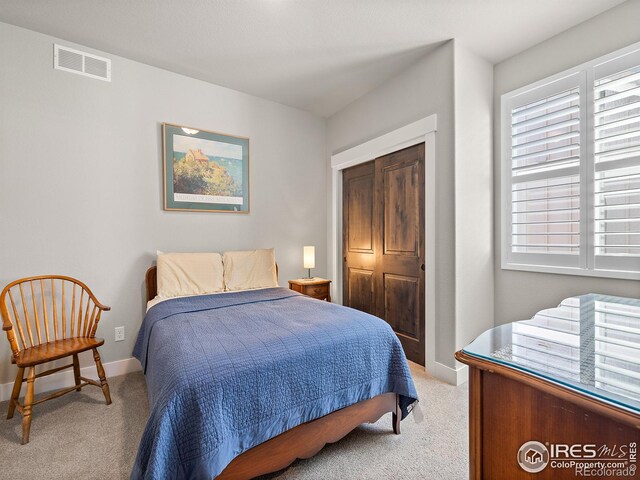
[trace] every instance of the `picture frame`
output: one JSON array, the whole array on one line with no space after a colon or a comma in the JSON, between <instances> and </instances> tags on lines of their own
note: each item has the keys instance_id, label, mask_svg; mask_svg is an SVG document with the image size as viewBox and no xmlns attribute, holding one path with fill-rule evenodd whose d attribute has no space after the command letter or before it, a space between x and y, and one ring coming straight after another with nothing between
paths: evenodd
<instances>
[{"instance_id":1,"label":"picture frame","mask_svg":"<svg viewBox=\"0 0 640 480\"><path fill-rule=\"evenodd\" d=\"M236 213L248 214L250 210L249 197L249 138L230 135L168 123L162 123L163 141L164 189L164 210Z\"/></svg>"}]
</instances>

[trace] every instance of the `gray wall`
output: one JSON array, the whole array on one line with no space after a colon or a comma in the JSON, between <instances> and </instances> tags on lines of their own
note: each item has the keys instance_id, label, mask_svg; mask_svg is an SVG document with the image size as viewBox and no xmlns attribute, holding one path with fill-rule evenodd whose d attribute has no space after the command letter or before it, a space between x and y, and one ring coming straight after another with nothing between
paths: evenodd
<instances>
[{"instance_id":1,"label":"gray wall","mask_svg":"<svg viewBox=\"0 0 640 480\"><path fill-rule=\"evenodd\" d=\"M454 217L452 209L454 192L454 168L453 55L454 43L450 41L437 48L414 65L329 118L327 124L327 153L331 155L367 141L429 115L437 114L438 128L436 135L436 162L438 173L438 189L436 193L436 220L437 226L435 275L438 280L436 287L437 306L436 339L436 361L453 366L452 352L455 341L455 312Z\"/></svg>"},{"instance_id":2,"label":"gray wall","mask_svg":"<svg viewBox=\"0 0 640 480\"><path fill-rule=\"evenodd\" d=\"M494 285L493 276L494 266L492 209L493 205L493 167L492 131L493 65L469 50L456 41L454 55L455 99L455 200L456 332L456 350L465 346L483 332L494 326Z\"/></svg>"},{"instance_id":3,"label":"gray wall","mask_svg":"<svg viewBox=\"0 0 640 480\"><path fill-rule=\"evenodd\" d=\"M496 65L494 69L494 115L495 233L495 307L496 325L530 317L542 308L554 306L564 298L574 295L593 292L635 297L640 297L640 282L632 281L557 274L547 274L502 270L500 266L501 250L500 167L501 163L500 112L500 98L503 94L639 41L640 0L631 0L583 23Z\"/></svg>"},{"instance_id":4,"label":"gray wall","mask_svg":"<svg viewBox=\"0 0 640 480\"><path fill-rule=\"evenodd\" d=\"M217 251L275 246L280 270L280 284L305 273L302 264L302 245L316 245L317 266L313 274L326 276L326 235L325 120L298 110L108 54L95 53L112 58L112 84L52 69L53 38L0 22L0 237L0 285L27 275L54 273L72 275L86 281L100 300L113 308L103 316L97 335L107 338L102 357L108 362L129 357L143 314L143 279L145 270L153 263L156 249L167 251ZM162 211L161 122L168 122L250 137L251 211L250 215ZM0 383L11 382L15 373L9 362L8 341L0 340ZM115 326L125 325L127 340L117 343L113 341Z\"/></svg>"}]
</instances>

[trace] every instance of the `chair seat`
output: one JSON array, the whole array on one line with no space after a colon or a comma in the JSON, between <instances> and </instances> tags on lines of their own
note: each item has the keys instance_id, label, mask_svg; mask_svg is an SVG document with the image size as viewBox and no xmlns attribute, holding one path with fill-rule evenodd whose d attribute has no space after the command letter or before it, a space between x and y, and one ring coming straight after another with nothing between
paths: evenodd
<instances>
[{"instance_id":1,"label":"chair seat","mask_svg":"<svg viewBox=\"0 0 640 480\"><path fill-rule=\"evenodd\" d=\"M20 351L17 357L12 357L12 363L14 363L19 367L28 367L51 361L98 347L104 344L104 339L98 338L86 338L73 338L54 341L46 343Z\"/></svg>"}]
</instances>

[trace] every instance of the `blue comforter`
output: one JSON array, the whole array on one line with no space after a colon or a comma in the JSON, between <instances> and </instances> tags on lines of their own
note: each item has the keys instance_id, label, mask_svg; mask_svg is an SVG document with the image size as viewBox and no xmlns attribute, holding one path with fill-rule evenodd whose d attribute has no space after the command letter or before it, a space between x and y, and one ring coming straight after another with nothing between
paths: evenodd
<instances>
[{"instance_id":1,"label":"blue comforter","mask_svg":"<svg viewBox=\"0 0 640 480\"><path fill-rule=\"evenodd\" d=\"M133 354L141 361L146 377L151 415L144 431L131 479L211 479L220 473L239 454L294 427L360 401L388 392L400 393L403 419L418 398L401 345L389 325L376 317L351 309L310 298L284 288L265 289L168 300L151 308L143 321Z\"/></svg>"}]
</instances>

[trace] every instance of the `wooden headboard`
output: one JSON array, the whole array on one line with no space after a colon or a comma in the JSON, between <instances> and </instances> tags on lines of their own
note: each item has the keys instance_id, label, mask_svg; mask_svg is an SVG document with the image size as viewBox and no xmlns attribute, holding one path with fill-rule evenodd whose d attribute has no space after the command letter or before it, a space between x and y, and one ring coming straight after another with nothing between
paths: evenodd
<instances>
[{"instance_id":1,"label":"wooden headboard","mask_svg":"<svg viewBox=\"0 0 640 480\"><path fill-rule=\"evenodd\" d=\"M145 275L146 293L146 301L148 302L157 296L157 266L151 266L147 271ZM276 274L278 277L278 265L276 262Z\"/></svg>"},{"instance_id":2,"label":"wooden headboard","mask_svg":"<svg viewBox=\"0 0 640 480\"><path fill-rule=\"evenodd\" d=\"M146 301L148 302L157 296L157 266L151 266L147 271L145 275L146 291Z\"/></svg>"}]
</instances>

